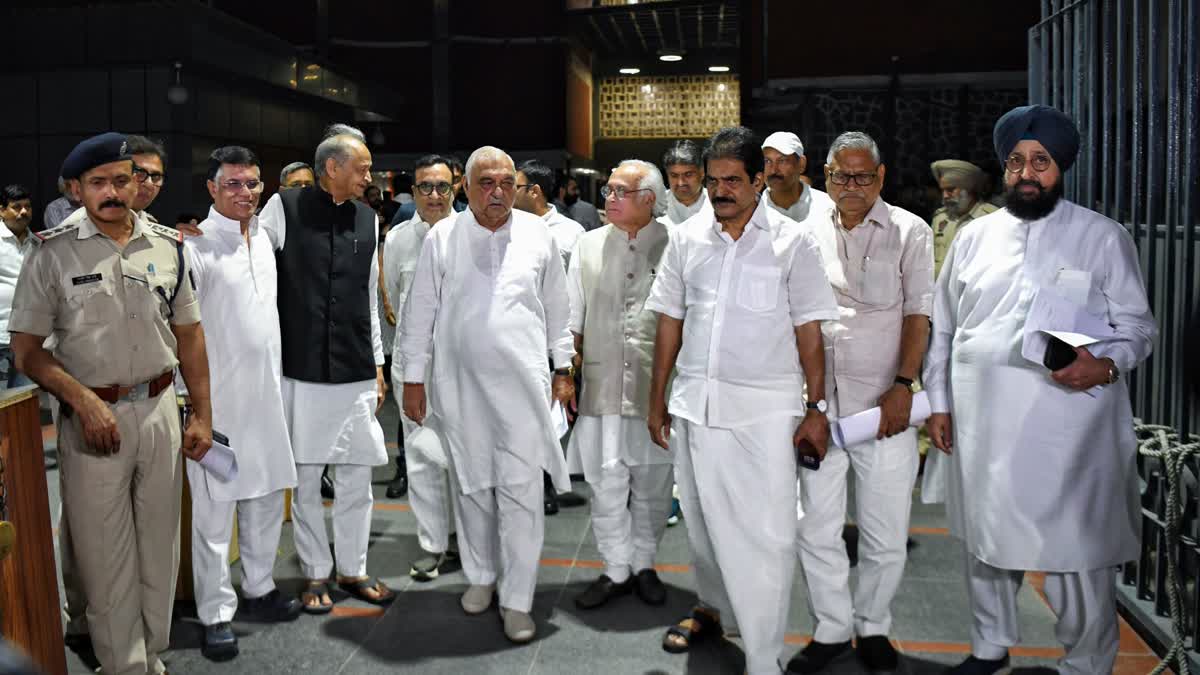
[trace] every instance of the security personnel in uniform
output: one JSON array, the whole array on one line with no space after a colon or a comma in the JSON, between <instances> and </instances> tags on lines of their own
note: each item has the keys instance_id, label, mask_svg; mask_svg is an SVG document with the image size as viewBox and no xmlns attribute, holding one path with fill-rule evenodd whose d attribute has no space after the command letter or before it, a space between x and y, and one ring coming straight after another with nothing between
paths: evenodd
<instances>
[{"instance_id":1,"label":"security personnel in uniform","mask_svg":"<svg viewBox=\"0 0 1200 675\"><path fill-rule=\"evenodd\" d=\"M982 193L987 188L988 175L977 166L963 160L943 159L931 163L931 171L942 193L943 207L935 211L931 223L934 233L934 249L935 279L957 231L972 220L997 210L997 206L982 199Z\"/></svg>"},{"instance_id":2,"label":"security personnel in uniform","mask_svg":"<svg viewBox=\"0 0 1200 675\"><path fill-rule=\"evenodd\" d=\"M176 231L152 224L129 209L138 190L125 135L109 132L83 141L67 156L60 175L75 183L88 217L39 234L44 242L24 266L15 293L10 328L17 367L62 402L57 437L63 477L63 503L71 525L78 565L88 603L87 616L96 655L107 675L156 674L166 672L158 655L168 647L177 564L182 471L180 453L198 461L212 444L208 370L199 310ZM182 373L195 410L181 439L180 419L172 385L176 365ZM52 354L42 347L46 336L58 338Z\"/></svg>"}]
</instances>

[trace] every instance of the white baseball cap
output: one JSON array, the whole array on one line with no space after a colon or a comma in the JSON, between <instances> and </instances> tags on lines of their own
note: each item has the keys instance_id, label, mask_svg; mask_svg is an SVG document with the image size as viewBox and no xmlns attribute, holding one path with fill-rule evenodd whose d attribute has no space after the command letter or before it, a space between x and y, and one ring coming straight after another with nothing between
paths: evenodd
<instances>
[{"instance_id":1,"label":"white baseball cap","mask_svg":"<svg viewBox=\"0 0 1200 675\"><path fill-rule=\"evenodd\" d=\"M762 149L772 148L784 154L793 154L800 156L804 154L804 147L797 135L791 132L778 131L769 135L764 141L762 145Z\"/></svg>"}]
</instances>

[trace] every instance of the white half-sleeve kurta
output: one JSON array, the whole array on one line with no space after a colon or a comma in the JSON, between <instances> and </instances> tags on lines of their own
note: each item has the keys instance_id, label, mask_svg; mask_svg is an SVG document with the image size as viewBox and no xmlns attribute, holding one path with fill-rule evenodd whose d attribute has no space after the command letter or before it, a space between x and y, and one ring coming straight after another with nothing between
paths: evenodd
<instances>
[{"instance_id":1,"label":"white half-sleeve kurta","mask_svg":"<svg viewBox=\"0 0 1200 675\"><path fill-rule=\"evenodd\" d=\"M375 379L336 384L309 382L284 376L285 407L295 461L301 464L350 464L376 466L388 463L384 434L375 416L377 401L377 385ZM286 243L287 223L279 195L274 195L259 215L259 225L268 235L275 249L280 251ZM371 255L368 287L372 342L376 366L383 366L384 360L378 306L378 255Z\"/></svg>"},{"instance_id":2,"label":"white half-sleeve kurta","mask_svg":"<svg viewBox=\"0 0 1200 675\"><path fill-rule=\"evenodd\" d=\"M952 534L964 540L968 552L994 568L1076 573L1122 563L1137 557L1140 520L1136 473L1136 447L1128 388L1124 378L1089 394L1057 385L1044 366L1026 360L1021 353L1025 320L1037 289L1082 285L1088 311L1107 320L1119 337L1088 348L1096 357L1110 357L1125 374L1149 355L1157 329L1149 308L1132 238L1120 224L1063 199L1045 219L1023 222L1004 209L978 219L956 236L936 284L930 346L923 377L934 412L952 413L953 453L948 459L947 509Z\"/></svg>"},{"instance_id":3,"label":"white half-sleeve kurta","mask_svg":"<svg viewBox=\"0 0 1200 675\"><path fill-rule=\"evenodd\" d=\"M569 478L551 417L551 373L545 358L549 351L556 367L566 367L574 354L573 339L568 329L569 305L561 256L547 226L535 215L513 210L507 223L494 232L480 226L469 209L436 225L425 239L404 312L399 341L404 383L425 383L427 365L433 361L426 422L442 433L463 495L489 488L526 484L539 468L548 471L558 489L569 490Z\"/></svg>"},{"instance_id":4,"label":"white half-sleeve kurta","mask_svg":"<svg viewBox=\"0 0 1200 675\"><path fill-rule=\"evenodd\" d=\"M250 499L296 485L295 467L285 419L281 385L281 343L277 301L277 276L274 253L266 233L252 220L249 245L243 237L239 223L224 217L211 208L208 218L199 225L205 236L190 238L184 244L205 323L205 341L209 367L213 428L227 436L238 460L239 472L235 479L226 483L212 477L207 471L190 472L193 490L206 486L211 501L228 501Z\"/></svg>"}]
</instances>

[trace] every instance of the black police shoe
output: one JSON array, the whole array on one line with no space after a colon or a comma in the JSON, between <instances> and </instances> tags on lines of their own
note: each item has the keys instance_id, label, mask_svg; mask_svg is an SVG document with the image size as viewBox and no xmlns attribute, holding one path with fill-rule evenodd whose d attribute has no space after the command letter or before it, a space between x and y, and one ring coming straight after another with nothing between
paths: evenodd
<instances>
[{"instance_id":1,"label":"black police shoe","mask_svg":"<svg viewBox=\"0 0 1200 675\"><path fill-rule=\"evenodd\" d=\"M1009 656L996 660L984 660L971 655L965 660L953 668L947 671L947 675L993 675L1008 666L1009 662Z\"/></svg>"},{"instance_id":2,"label":"black police shoe","mask_svg":"<svg viewBox=\"0 0 1200 675\"><path fill-rule=\"evenodd\" d=\"M876 636L859 637L856 646L857 655L865 667L873 674L893 673L899 665L898 653L892 645L886 635L874 635Z\"/></svg>"},{"instance_id":3,"label":"black police shoe","mask_svg":"<svg viewBox=\"0 0 1200 675\"><path fill-rule=\"evenodd\" d=\"M405 457L401 455L397 457L397 469L395 475L388 484L386 491L387 498L392 499L397 499L406 496L409 486L407 474Z\"/></svg>"},{"instance_id":4,"label":"black police shoe","mask_svg":"<svg viewBox=\"0 0 1200 675\"><path fill-rule=\"evenodd\" d=\"M632 579L628 579L621 583L615 582L605 574L594 581L581 593L575 597L575 605L581 609L593 609L603 605L613 598L629 594L633 589Z\"/></svg>"},{"instance_id":5,"label":"black police shoe","mask_svg":"<svg viewBox=\"0 0 1200 675\"><path fill-rule=\"evenodd\" d=\"M283 597L277 588L265 595L257 598L243 598L240 607L243 613L256 620L266 622L283 622L295 620L301 613L303 606L299 599L292 597Z\"/></svg>"},{"instance_id":6,"label":"black police shoe","mask_svg":"<svg viewBox=\"0 0 1200 675\"><path fill-rule=\"evenodd\" d=\"M662 605L666 602L667 590L654 569L648 568L640 571L633 577L634 589L639 598L647 604L657 606Z\"/></svg>"},{"instance_id":7,"label":"black police shoe","mask_svg":"<svg viewBox=\"0 0 1200 675\"><path fill-rule=\"evenodd\" d=\"M830 664L852 653L852 646L850 641L835 643L823 643L815 640L811 642L788 662L786 672L790 675L807 675L819 672Z\"/></svg>"},{"instance_id":8,"label":"black police shoe","mask_svg":"<svg viewBox=\"0 0 1200 675\"><path fill-rule=\"evenodd\" d=\"M201 652L203 656L213 661L226 661L235 658L238 654L238 640L229 622L221 622L211 625L205 626L204 642L201 648Z\"/></svg>"}]
</instances>

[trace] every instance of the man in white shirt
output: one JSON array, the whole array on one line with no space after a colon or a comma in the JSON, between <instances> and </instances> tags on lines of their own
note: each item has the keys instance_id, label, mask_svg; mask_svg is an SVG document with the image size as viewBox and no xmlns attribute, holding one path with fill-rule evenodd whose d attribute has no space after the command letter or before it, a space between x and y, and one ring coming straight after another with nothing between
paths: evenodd
<instances>
[{"instance_id":1,"label":"man in white shirt","mask_svg":"<svg viewBox=\"0 0 1200 675\"><path fill-rule=\"evenodd\" d=\"M664 636L663 648L674 653L686 650L699 639L720 636L722 616L741 631L749 675L779 674L795 559L797 447L811 445L820 456L828 440L828 421L823 413L825 380L820 322L838 318L837 306L823 270L818 244L805 228L760 203L763 166L761 142L748 128L723 128L708 143L702 156L714 215L700 213L674 229L645 308L659 313L648 419L651 436L660 447L674 449L676 475L695 567L700 605ZM667 379L676 371L668 404Z\"/></svg>"},{"instance_id":2,"label":"man in white shirt","mask_svg":"<svg viewBox=\"0 0 1200 675\"><path fill-rule=\"evenodd\" d=\"M826 193L813 188L801 180L807 168L807 160L802 142L795 133L778 131L769 135L763 142L764 170L768 186L763 195L765 204L797 222L804 222L814 212L824 217L833 207L833 202Z\"/></svg>"},{"instance_id":3,"label":"man in white shirt","mask_svg":"<svg viewBox=\"0 0 1200 675\"><path fill-rule=\"evenodd\" d=\"M798 528L798 552L809 591L809 605L816 624L813 641L789 663L789 673L815 673L851 651L851 639L857 634L857 655L870 672L894 672L899 658L887 637L891 624L890 604L903 575L912 490L918 467L916 429L908 427L915 383L928 339L933 279L932 231L920 217L885 202L880 196L886 170L874 140L862 132L846 132L834 139L824 169L834 206L809 212L804 223L821 243L826 272L840 307L841 320L823 324L829 412L836 419L880 406L882 414L876 439L845 448L830 448L818 470L801 472L801 502L805 515ZM842 532L846 517L847 473L852 468L855 476L856 521L860 530L858 580L852 596L849 583L850 565Z\"/></svg>"},{"instance_id":4,"label":"man in white shirt","mask_svg":"<svg viewBox=\"0 0 1200 675\"><path fill-rule=\"evenodd\" d=\"M462 562L470 586L460 601L468 615L486 612L499 583L499 606L506 636L517 644L533 640L536 630L531 611L543 538L542 471L548 471L558 489L569 489L569 477L551 416L552 401L567 404L574 396L572 360L575 351L568 327L569 303L560 252L544 223L535 216L514 209L517 171L509 155L487 145L473 152L465 168L469 209L438 225L426 237L406 304L400 340L404 412L414 423L431 425L442 437L449 456ZM426 382L431 359L428 417L426 422ZM555 369L552 379L545 362L549 348Z\"/></svg>"},{"instance_id":5,"label":"man in white shirt","mask_svg":"<svg viewBox=\"0 0 1200 675\"><path fill-rule=\"evenodd\" d=\"M267 621L292 621L300 615L301 603L293 597L283 598L272 580L283 517L284 490L296 486L296 472L285 421L281 384L280 337L275 259L269 236L258 227L256 212L263 187L257 156L242 146L216 148L210 157L207 186L213 202L208 218L199 225L206 236L189 239L184 245L201 310L211 321L206 336L214 427L226 436L237 458L238 472L230 481L222 480L194 461L186 465L192 500L192 565L197 614L206 631L201 651L210 660L225 661L238 655L238 642L230 624L239 605L232 583L228 560L235 513L238 527L239 555L242 571L242 613Z\"/></svg>"},{"instance_id":6,"label":"man in white shirt","mask_svg":"<svg viewBox=\"0 0 1200 675\"><path fill-rule=\"evenodd\" d=\"M1123 225L1062 198L1063 175L1074 162L1081 142L1073 120L1051 107L1036 105L1017 107L1000 118L994 130L994 147L1005 170L1006 208L977 219L954 239L935 288L932 338L923 376L933 412L927 426L932 443L948 455L947 511L951 534L964 542L972 624L972 656L949 672L959 675L990 675L1008 666L1008 650L1018 643L1017 594L1026 571L1045 572L1044 593L1058 620L1054 633L1067 651L1056 671L1070 675L1112 672L1119 645L1115 566L1138 557L1141 515L1132 413L1124 376L1149 355L1158 330L1147 301L1134 242ZM1051 301L1061 313L1112 329L1100 342L1076 349L1062 343L1069 365L1046 360L1047 337L1028 331L1040 319L1030 308Z\"/></svg>"},{"instance_id":7,"label":"man in white shirt","mask_svg":"<svg viewBox=\"0 0 1200 675\"><path fill-rule=\"evenodd\" d=\"M553 170L538 160L527 160L517 167L515 208L534 214L543 219L549 228L562 257L564 269L568 263L576 242L585 231L583 226L562 213L549 201L553 191L555 178Z\"/></svg>"},{"instance_id":8,"label":"man in white shirt","mask_svg":"<svg viewBox=\"0 0 1200 675\"><path fill-rule=\"evenodd\" d=\"M453 181L449 159L436 155L428 155L417 160L414 170L413 197L417 208L413 218L391 228L385 238L383 258L384 282L387 294L397 311L397 335L402 334L405 305L424 240L431 228L452 213ZM410 568L410 576L417 581L432 581L445 569L458 564L458 553L450 549L451 517L448 473L442 459L426 457L418 448L409 448L407 440L419 426L406 416L397 398L401 416L400 450L396 460L407 475L410 505L416 521L419 546L427 555L413 562ZM393 384L404 382L399 340L394 340L391 364Z\"/></svg>"},{"instance_id":9,"label":"man in white shirt","mask_svg":"<svg viewBox=\"0 0 1200 675\"><path fill-rule=\"evenodd\" d=\"M622 161L601 190L610 224L582 236L568 270L568 290L571 301L571 329L583 371L578 417L569 443L582 460L584 475L592 489L592 528L606 571L574 599L580 609L598 608L614 597L635 591L646 604L661 605L666 601L666 590L654 569L654 558L671 508L671 456L652 442L645 429L657 315L643 308L667 243L668 228L653 217L663 214L666 190L657 167L639 160Z\"/></svg>"},{"instance_id":10,"label":"man in white shirt","mask_svg":"<svg viewBox=\"0 0 1200 675\"><path fill-rule=\"evenodd\" d=\"M0 390L32 383L30 379L15 368L7 327L14 293L24 259L32 252L38 241L37 237L31 236L29 226L32 219L32 206L30 193L24 186L13 184L0 189L0 220L4 221L0 229Z\"/></svg>"},{"instance_id":11,"label":"man in white shirt","mask_svg":"<svg viewBox=\"0 0 1200 675\"><path fill-rule=\"evenodd\" d=\"M693 141L685 139L676 142L664 153L661 164L667 178L669 190L665 204L665 211L659 220L670 228L678 225L705 209L711 210L707 193L704 187L704 171L701 161L701 148Z\"/></svg>"}]
</instances>

